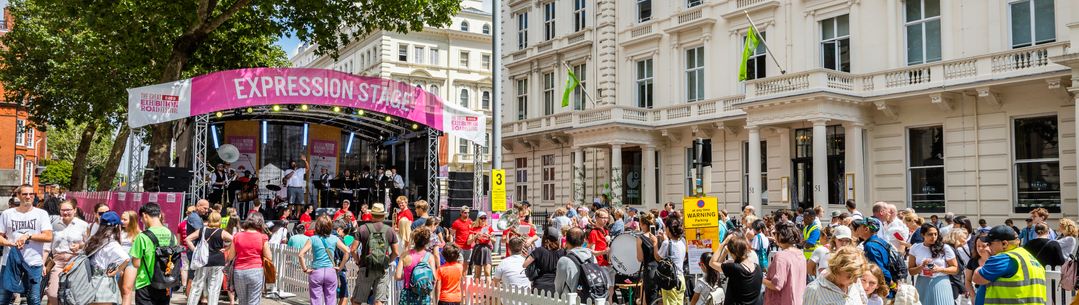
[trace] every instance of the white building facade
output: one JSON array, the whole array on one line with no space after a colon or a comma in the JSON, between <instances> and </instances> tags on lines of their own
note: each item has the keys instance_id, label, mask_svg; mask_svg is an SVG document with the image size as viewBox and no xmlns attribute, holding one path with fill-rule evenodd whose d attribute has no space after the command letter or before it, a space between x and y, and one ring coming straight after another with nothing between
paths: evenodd
<instances>
[{"instance_id":1,"label":"white building facade","mask_svg":"<svg viewBox=\"0 0 1079 305\"><path fill-rule=\"evenodd\" d=\"M556 0L507 0L502 10L504 37L504 162L514 200L526 199L541 210L572 200L589 204L604 193L624 205L649 208L693 194L694 179L700 179L705 193L719 198L720 207L732 212L749 203L770 210L818 205L837 210L848 198L864 210L878 199L929 214L953 212L999 222L1006 218L1026 218L1028 210L1045 206L1055 217L1078 216L1075 93L1079 58L1069 41L1079 37L1079 3L1061 0L938 1L934 0L676 0L672 1ZM750 52L746 81L738 81L743 45L750 22L746 12L768 44ZM573 93L571 107L560 107L569 66L582 81L587 94ZM694 142L703 143L702 154L694 153ZM693 161L704 161L699 175Z\"/></svg>"},{"instance_id":2,"label":"white building facade","mask_svg":"<svg viewBox=\"0 0 1079 305\"><path fill-rule=\"evenodd\" d=\"M486 12L479 0L467 0L461 2L461 11L453 17L451 25L445 28L427 28L423 31L404 34L395 32L376 31L341 48L337 61L328 55L322 56L315 54L316 47L312 45L301 46L299 52L290 59L294 67L331 69L358 75L386 78L414 84L437 94L445 101L455 103L488 115L489 122L492 99L492 79L491 68L493 52L491 46L493 26L490 13ZM440 164L448 166L450 171L472 171L477 157L489 167L489 144L478 148L471 142L447 134L440 143Z\"/></svg>"}]
</instances>

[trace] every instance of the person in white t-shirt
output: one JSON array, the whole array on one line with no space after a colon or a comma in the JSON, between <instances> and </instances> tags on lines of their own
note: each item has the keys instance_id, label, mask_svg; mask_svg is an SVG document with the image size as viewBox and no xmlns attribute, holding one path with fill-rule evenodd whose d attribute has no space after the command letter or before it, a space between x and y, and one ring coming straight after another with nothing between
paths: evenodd
<instances>
[{"instance_id":1,"label":"person in white t-shirt","mask_svg":"<svg viewBox=\"0 0 1079 305\"><path fill-rule=\"evenodd\" d=\"M524 266L525 259L523 250L525 242L523 238L515 237L509 240L508 250L510 256L503 259L493 273L493 285L505 288L531 288L531 283L527 276Z\"/></svg>"},{"instance_id":2,"label":"person in white t-shirt","mask_svg":"<svg viewBox=\"0 0 1079 305\"><path fill-rule=\"evenodd\" d=\"M897 215L897 206L879 200L872 208L873 216L881 220L882 226L876 234L880 238L886 241L902 254L906 249L900 241L908 241L910 233L903 222L895 216Z\"/></svg>"},{"instance_id":3,"label":"person in white t-shirt","mask_svg":"<svg viewBox=\"0 0 1079 305\"><path fill-rule=\"evenodd\" d=\"M47 289L48 303L51 305L55 305L59 304L58 294L59 284L59 275L68 263L78 252L87 238L87 233L89 229L88 223L76 217L75 203L69 200L65 200L59 204L60 218L57 218L52 224L54 231L54 238L52 244L46 244L46 257L51 257L55 263L50 271L53 276L49 276Z\"/></svg>"},{"instance_id":4,"label":"person in white t-shirt","mask_svg":"<svg viewBox=\"0 0 1079 305\"><path fill-rule=\"evenodd\" d=\"M33 200L35 195L33 187L26 185L22 185L17 189L20 205L16 207L7 209L0 214L0 246L17 248L22 257L24 265L30 267L24 275L23 283L26 291L19 296L25 297L30 305L37 305L41 303L41 288L42 270L44 263L44 246L53 241L53 230L50 217L45 210L33 207ZM13 293L0 288L0 304L11 304L13 299ZM11 251L6 251L0 261L7 261ZM4 268L13 268L17 267L5 263Z\"/></svg>"},{"instance_id":5,"label":"person in white t-shirt","mask_svg":"<svg viewBox=\"0 0 1079 305\"><path fill-rule=\"evenodd\" d=\"M305 178L306 170L309 166L306 156L301 155L300 158L304 163L304 167L299 167L295 161L290 162L290 168L283 173L287 191L287 201L292 205L301 205L305 204L303 199L304 195Z\"/></svg>"}]
</instances>

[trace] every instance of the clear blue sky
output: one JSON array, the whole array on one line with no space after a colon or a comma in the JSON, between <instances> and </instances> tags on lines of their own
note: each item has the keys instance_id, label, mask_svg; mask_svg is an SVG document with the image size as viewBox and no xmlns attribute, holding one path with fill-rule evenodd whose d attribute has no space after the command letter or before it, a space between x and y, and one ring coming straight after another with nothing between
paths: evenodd
<instances>
[{"instance_id":1,"label":"clear blue sky","mask_svg":"<svg viewBox=\"0 0 1079 305\"><path fill-rule=\"evenodd\" d=\"M291 35L284 35L279 37L275 44L281 47L286 53L290 58L296 54L297 48L300 42L297 38ZM483 0L483 7L488 8L491 6L492 0ZM0 0L0 2L8 2L5 0ZM490 11L490 9L486 9L486 11ZM503 0L504 2L507 0Z\"/></svg>"}]
</instances>

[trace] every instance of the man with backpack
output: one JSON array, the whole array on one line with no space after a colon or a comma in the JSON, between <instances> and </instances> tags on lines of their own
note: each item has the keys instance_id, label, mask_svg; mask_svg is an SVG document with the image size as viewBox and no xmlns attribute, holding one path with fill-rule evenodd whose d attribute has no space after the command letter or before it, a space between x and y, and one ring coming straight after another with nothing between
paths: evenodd
<instances>
[{"instance_id":1,"label":"man with backpack","mask_svg":"<svg viewBox=\"0 0 1079 305\"><path fill-rule=\"evenodd\" d=\"M566 233L567 254L558 260L555 279L555 293L559 295L566 293L577 293L582 300L592 299L595 305L604 305L608 296L608 288L612 281L605 270L598 265L592 250L583 246L585 237L584 230L574 227Z\"/></svg>"},{"instance_id":2,"label":"man with backpack","mask_svg":"<svg viewBox=\"0 0 1079 305\"><path fill-rule=\"evenodd\" d=\"M388 302L389 290L389 282L385 276L389 270L389 263L398 257L398 251L396 245L399 239L391 226L387 226L383 222L387 215L384 205L376 202L371 208L372 222L360 226L356 231L356 242L352 243L351 250L359 267L358 276L352 298L352 303L358 305L366 304L377 305L382 305ZM372 302L367 301L373 298Z\"/></svg>"},{"instance_id":3,"label":"man with backpack","mask_svg":"<svg viewBox=\"0 0 1079 305\"><path fill-rule=\"evenodd\" d=\"M135 237L130 252L133 267L137 270L135 285L135 303L139 305L147 304L160 305L169 305L172 290L180 285L180 279L179 275L180 267L179 262L182 249L174 236L161 222L161 210L158 204L152 202L144 205L139 209L139 214L146 229Z\"/></svg>"},{"instance_id":4,"label":"man with backpack","mask_svg":"<svg viewBox=\"0 0 1079 305\"><path fill-rule=\"evenodd\" d=\"M20 204L16 207L5 210L0 214L0 232L3 236L0 240L0 246L8 247L5 252L3 267L0 273L4 282L0 290L0 304L11 304L13 300L13 294L22 290L21 297L27 299L29 305L39 305L41 301L41 286L44 264L44 245L52 241L53 237L53 230L48 213L44 210L34 207L34 189L28 185L22 185L15 190Z\"/></svg>"},{"instance_id":5,"label":"man with backpack","mask_svg":"<svg viewBox=\"0 0 1079 305\"><path fill-rule=\"evenodd\" d=\"M897 282L905 281L909 274L905 263L897 250L888 243L876 235L876 232L881 229L881 223L875 216L856 220L852 223L853 227L854 235L863 241L862 246L868 262L876 264L882 271L886 279L887 283L880 283L883 285L888 285L894 289Z\"/></svg>"}]
</instances>

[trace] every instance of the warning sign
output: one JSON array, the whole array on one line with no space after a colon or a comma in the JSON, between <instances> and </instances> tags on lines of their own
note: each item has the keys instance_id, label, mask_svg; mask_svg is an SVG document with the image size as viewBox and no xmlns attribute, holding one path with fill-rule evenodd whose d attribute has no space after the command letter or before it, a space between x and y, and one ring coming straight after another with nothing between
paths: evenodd
<instances>
[{"instance_id":1,"label":"warning sign","mask_svg":"<svg viewBox=\"0 0 1079 305\"><path fill-rule=\"evenodd\" d=\"M685 228L706 228L718 226L718 201L717 197L684 197L683 202Z\"/></svg>"}]
</instances>

